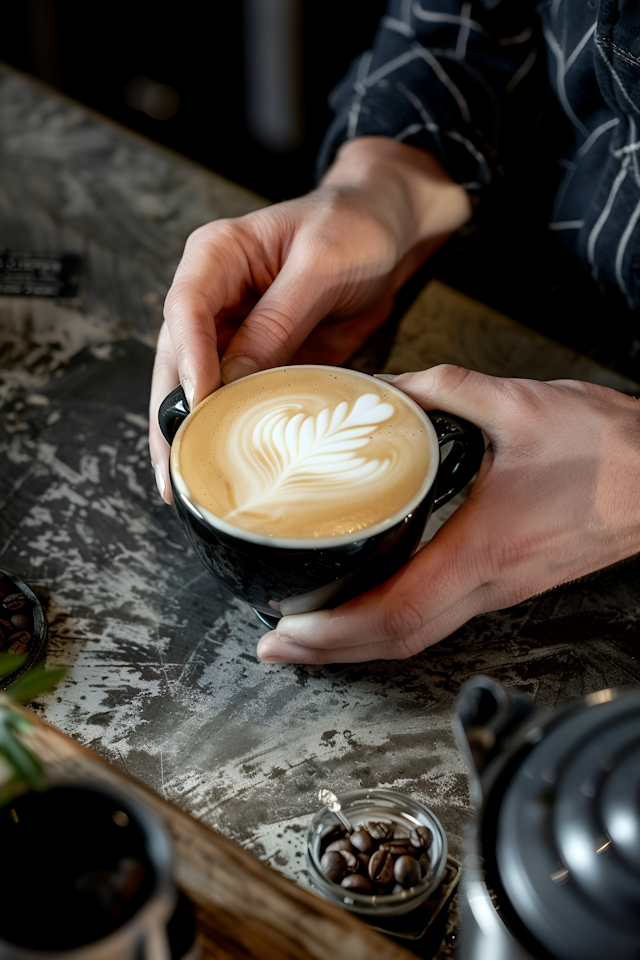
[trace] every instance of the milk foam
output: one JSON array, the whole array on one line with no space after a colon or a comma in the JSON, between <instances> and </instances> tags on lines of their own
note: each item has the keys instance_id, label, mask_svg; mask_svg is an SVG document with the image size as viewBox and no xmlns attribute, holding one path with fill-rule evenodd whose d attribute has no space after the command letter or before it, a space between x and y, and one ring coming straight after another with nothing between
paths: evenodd
<instances>
[{"instance_id":1,"label":"milk foam","mask_svg":"<svg viewBox=\"0 0 640 960\"><path fill-rule=\"evenodd\" d=\"M377 425L393 416L394 407L374 394L364 394L350 407L345 400L332 408L326 407L315 417L299 412L301 404L283 404L259 419L251 431L251 421L241 420L230 429L228 448L238 473L246 478L244 496L223 518L231 522L243 513L272 511L282 498L299 500L310 495L327 498L339 493L352 496L355 491L388 475L397 459L395 452L383 460L356 455L356 451L368 446Z\"/></svg>"},{"instance_id":2,"label":"milk foam","mask_svg":"<svg viewBox=\"0 0 640 960\"><path fill-rule=\"evenodd\" d=\"M172 447L172 474L180 492L194 505L231 526L265 537L304 539L342 537L386 521L416 496L433 470L429 426L421 412L397 392L364 376L328 368L303 366L278 369L249 377L222 388L202 403L181 428Z\"/></svg>"}]
</instances>

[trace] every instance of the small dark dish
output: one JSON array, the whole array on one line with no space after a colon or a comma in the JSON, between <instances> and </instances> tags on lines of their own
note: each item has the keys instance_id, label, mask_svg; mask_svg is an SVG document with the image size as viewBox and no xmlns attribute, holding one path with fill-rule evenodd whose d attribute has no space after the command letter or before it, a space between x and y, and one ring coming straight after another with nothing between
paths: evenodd
<instances>
[{"instance_id":1,"label":"small dark dish","mask_svg":"<svg viewBox=\"0 0 640 960\"><path fill-rule=\"evenodd\" d=\"M18 656L28 654L27 659L14 672L0 679L0 689L5 689L10 686L44 657L48 640L48 624L42 605L29 586L12 572L0 568L0 653L9 653Z\"/></svg>"}]
</instances>

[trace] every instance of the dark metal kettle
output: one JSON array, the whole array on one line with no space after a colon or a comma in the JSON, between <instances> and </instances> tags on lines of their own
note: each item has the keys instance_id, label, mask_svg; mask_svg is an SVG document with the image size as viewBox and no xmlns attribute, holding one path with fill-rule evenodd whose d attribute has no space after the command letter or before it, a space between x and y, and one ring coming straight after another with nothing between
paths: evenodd
<instances>
[{"instance_id":1,"label":"dark metal kettle","mask_svg":"<svg viewBox=\"0 0 640 960\"><path fill-rule=\"evenodd\" d=\"M637 960L640 956L640 687L601 691L553 712L538 710L528 699L482 675L466 682L457 697L454 722L457 740L471 770L475 822L467 842L462 894L460 960L603 960Z\"/></svg>"}]
</instances>

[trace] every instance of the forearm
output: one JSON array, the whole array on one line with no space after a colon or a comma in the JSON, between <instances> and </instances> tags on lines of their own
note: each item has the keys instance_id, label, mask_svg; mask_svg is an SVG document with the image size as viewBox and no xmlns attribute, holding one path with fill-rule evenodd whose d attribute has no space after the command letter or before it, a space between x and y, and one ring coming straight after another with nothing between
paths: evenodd
<instances>
[{"instance_id":1,"label":"forearm","mask_svg":"<svg viewBox=\"0 0 640 960\"><path fill-rule=\"evenodd\" d=\"M427 151L384 137L359 137L345 143L339 150L335 160L320 183L320 189L333 188L338 192L348 192L352 199L355 193L359 202L382 222L397 240L400 283L409 276L456 231L468 221L473 213L468 191L453 181L437 158Z\"/></svg>"}]
</instances>

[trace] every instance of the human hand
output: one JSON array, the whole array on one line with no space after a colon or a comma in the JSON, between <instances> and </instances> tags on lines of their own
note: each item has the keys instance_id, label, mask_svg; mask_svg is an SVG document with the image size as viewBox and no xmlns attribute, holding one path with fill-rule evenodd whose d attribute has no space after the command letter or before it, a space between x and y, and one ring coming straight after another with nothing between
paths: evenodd
<instances>
[{"instance_id":1,"label":"human hand","mask_svg":"<svg viewBox=\"0 0 640 960\"><path fill-rule=\"evenodd\" d=\"M216 221L196 230L189 239L165 305L165 321L159 336L150 401L150 450L160 491L171 502L168 478L168 448L156 421L161 400L180 382L192 407L224 383L256 371L288 362L342 364L385 322L398 289L428 256L471 216L467 193L450 179L437 160L426 152L386 138L368 137L347 142L318 189L299 199L274 205L237 219Z\"/></svg>"},{"instance_id":2,"label":"human hand","mask_svg":"<svg viewBox=\"0 0 640 960\"><path fill-rule=\"evenodd\" d=\"M310 664L408 658L444 638L476 614L502 609L640 552L640 402L611 389L570 380L548 382L496 378L444 364L424 372L400 375L392 382L426 409L443 409L478 424L491 440L471 495L421 551L384 584L332 610L286 617L258 643L258 656L265 661Z\"/></svg>"}]
</instances>

